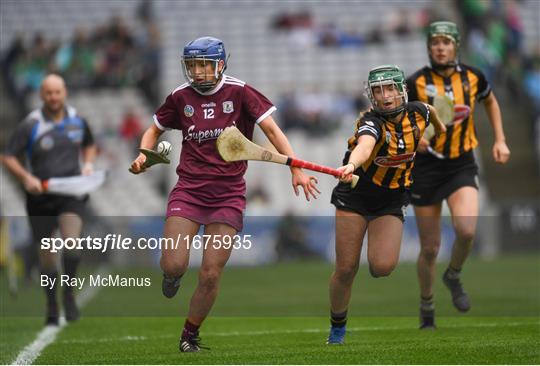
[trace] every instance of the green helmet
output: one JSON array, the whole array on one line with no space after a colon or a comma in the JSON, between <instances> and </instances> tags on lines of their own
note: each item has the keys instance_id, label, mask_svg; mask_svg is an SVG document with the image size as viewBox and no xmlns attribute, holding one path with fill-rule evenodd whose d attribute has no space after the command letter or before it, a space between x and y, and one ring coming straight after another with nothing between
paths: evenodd
<instances>
[{"instance_id":1,"label":"green helmet","mask_svg":"<svg viewBox=\"0 0 540 366\"><path fill-rule=\"evenodd\" d=\"M456 45L456 47L459 47L460 41L460 37L458 29L456 24L452 22L446 21L438 21L430 24L428 28L428 36L427 40L429 45L431 38L438 36L442 36L450 38Z\"/></svg>"},{"instance_id":2,"label":"green helmet","mask_svg":"<svg viewBox=\"0 0 540 366\"><path fill-rule=\"evenodd\" d=\"M404 110L408 99L406 88L406 84L404 72L396 65L381 65L370 70L366 87L366 93L370 100L373 107L374 111L386 117L392 118L396 116ZM400 106L391 110L387 110L379 106L374 96L373 89L378 87L382 89L383 85L389 85L394 84L399 92L399 97L403 100Z\"/></svg>"},{"instance_id":3,"label":"green helmet","mask_svg":"<svg viewBox=\"0 0 540 366\"><path fill-rule=\"evenodd\" d=\"M455 67L457 63L457 55L459 50L460 42L460 37L458 29L456 24L452 22L446 21L438 21L430 24L428 28L427 35L427 42L428 52L431 64L433 68L442 68ZM439 65L432 59L430 51L430 45L431 39L438 36L447 37L454 42L456 50L456 60L444 65Z\"/></svg>"}]
</instances>

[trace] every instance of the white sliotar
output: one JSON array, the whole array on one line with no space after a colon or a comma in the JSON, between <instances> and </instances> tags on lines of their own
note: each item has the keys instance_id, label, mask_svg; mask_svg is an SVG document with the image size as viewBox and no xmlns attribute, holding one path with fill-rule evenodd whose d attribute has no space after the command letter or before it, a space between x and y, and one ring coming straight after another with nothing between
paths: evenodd
<instances>
[{"instance_id":1,"label":"white sliotar","mask_svg":"<svg viewBox=\"0 0 540 366\"><path fill-rule=\"evenodd\" d=\"M170 152L172 147L170 143L167 141L162 141L158 144L157 148L157 152L161 155L164 156L168 156Z\"/></svg>"}]
</instances>

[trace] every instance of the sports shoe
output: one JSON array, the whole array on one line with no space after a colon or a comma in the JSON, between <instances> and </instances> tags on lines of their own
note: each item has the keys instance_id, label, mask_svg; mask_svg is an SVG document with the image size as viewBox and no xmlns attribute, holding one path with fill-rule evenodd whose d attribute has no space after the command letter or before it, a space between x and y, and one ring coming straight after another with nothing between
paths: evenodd
<instances>
[{"instance_id":1,"label":"sports shoe","mask_svg":"<svg viewBox=\"0 0 540 366\"><path fill-rule=\"evenodd\" d=\"M420 311L420 325L419 329L436 329L436 327L434 319L435 315L435 311L433 310L425 310L421 308Z\"/></svg>"},{"instance_id":2,"label":"sports shoe","mask_svg":"<svg viewBox=\"0 0 540 366\"><path fill-rule=\"evenodd\" d=\"M346 332L346 327L344 326L342 327L331 327L329 336L328 336L326 344L342 344L344 343L344 339Z\"/></svg>"},{"instance_id":3,"label":"sports shoe","mask_svg":"<svg viewBox=\"0 0 540 366\"><path fill-rule=\"evenodd\" d=\"M453 305L461 312L467 312L470 308L470 301L468 295L464 292L462 284L459 278L453 279L448 277L448 268L444 273L442 278L443 282L450 291L451 293Z\"/></svg>"},{"instance_id":4,"label":"sports shoe","mask_svg":"<svg viewBox=\"0 0 540 366\"><path fill-rule=\"evenodd\" d=\"M165 274L163 274L162 287L162 292L165 297L170 298L174 297L178 291L178 290L180 286L180 281L182 276L176 277L169 277Z\"/></svg>"},{"instance_id":5,"label":"sports shoe","mask_svg":"<svg viewBox=\"0 0 540 366\"><path fill-rule=\"evenodd\" d=\"M59 326L59 312L58 305L55 301L54 303L48 303L47 306L46 320L45 325Z\"/></svg>"},{"instance_id":6,"label":"sports shoe","mask_svg":"<svg viewBox=\"0 0 540 366\"><path fill-rule=\"evenodd\" d=\"M63 302L65 315L66 320L69 322L77 321L80 317L80 313L76 303L74 295L72 291L68 291L70 292L64 292Z\"/></svg>"},{"instance_id":7,"label":"sports shoe","mask_svg":"<svg viewBox=\"0 0 540 366\"><path fill-rule=\"evenodd\" d=\"M201 340L199 336L199 332L195 333L185 336L184 334L180 340L179 346L179 350L182 352L198 352L202 349L210 349L207 347L205 347L201 345Z\"/></svg>"}]
</instances>

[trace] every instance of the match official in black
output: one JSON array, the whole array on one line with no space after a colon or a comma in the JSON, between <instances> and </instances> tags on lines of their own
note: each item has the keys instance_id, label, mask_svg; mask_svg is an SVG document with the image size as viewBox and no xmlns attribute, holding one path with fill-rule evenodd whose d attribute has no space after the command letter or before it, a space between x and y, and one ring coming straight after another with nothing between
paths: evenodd
<instances>
[{"instance_id":1,"label":"match official in black","mask_svg":"<svg viewBox=\"0 0 540 366\"><path fill-rule=\"evenodd\" d=\"M44 192L42 182L53 177L62 177L92 174L97 149L94 144L93 137L87 122L79 116L74 108L65 104L67 91L63 78L55 74L50 74L45 77L41 84L40 95L43 102L42 107L31 112L15 130L8 143L3 163L7 168L22 184L26 192L26 206L34 242L39 252L39 259L42 278L46 278L49 285L44 287L47 300L46 325L59 325L59 309L56 292L59 282L56 254L40 248L41 237L52 237L55 230L59 228L62 238L75 238L80 236L83 224L82 219L87 197L79 197L50 194ZM80 318L72 287L66 285L63 292L63 303L66 320L74 321ZM80 260L77 252L64 250L62 257L64 275L74 278ZM26 160L24 165L18 160L22 155Z\"/></svg>"}]
</instances>

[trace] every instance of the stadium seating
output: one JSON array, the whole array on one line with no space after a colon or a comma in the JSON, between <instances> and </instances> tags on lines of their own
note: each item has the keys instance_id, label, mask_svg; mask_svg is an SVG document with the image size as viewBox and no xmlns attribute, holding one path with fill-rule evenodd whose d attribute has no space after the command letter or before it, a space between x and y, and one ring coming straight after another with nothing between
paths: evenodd
<instances>
[{"instance_id":1,"label":"stadium seating","mask_svg":"<svg viewBox=\"0 0 540 366\"><path fill-rule=\"evenodd\" d=\"M169 1L154 1L154 14L160 28L163 48L162 95L166 95L184 80L180 70L179 57L182 46L190 39L210 34L223 39L231 56L228 72L254 86L276 102L280 94L286 89L305 90L316 87L332 92L340 90L355 94L362 90L365 76L371 67L384 63L396 63L409 73L427 62L424 37L418 31L404 38L388 37L385 43L354 48L324 48L299 42L290 32L272 29L271 25L275 16L281 13L309 10L315 24L333 23L346 30L353 29L363 35L374 29L384 29L387 16L395 10L395 5L384 2L370 2L368 6L358 2L347 1L305 3L293 1L243 1L240 7L236 1L203 2ZM116 0L99 3L50 0L31 2L2 2L3 22L0 37L2 49L7 46L17 31L24 31L28 37L37 31L44 31L49 39L69 40L77 26L90 29L106 22L112 14L120 15L136 34L138 24L135 13L138 2ZM262 181L271 198L269 203L262 211L257 207L249 208L254 212L280 214L289 207L300 213L329 214L329 193L335 182L332 178L319 175L323 197L314 203L306 204L281 193L291 191L288 172L283 167L251 162L247 177L248 181ZM95 93L86 92L70 100L89 118L98 134L103 133L110 127L117 128L123 109L114 110L113 105L117 99L128 105L145 105L132 91L122 92L111 91ZM345 119L336 133L320 140L309 138L299 133L290 133L290 139L299 157L332 166L340 164L347 136L351 133L353 120ZM525 0L521 6L525 49L532 49L538 36L536 0ZM119 199L140 184L154 193L153 184L143 179L132 179L119 175L123 183L115 193ZM400 8L408 11L413 18L421 10L429 6L444 7L444 2L413 1L400 3ZM142 212L147 209L131 207L127 196L125 204L112 204L104 198L102 204L103 212ZM114 146L118 167L115 174L123 174L132 156L130 149ZM161 213L163 200L159 195L151 202L160 202L148 212ZM168 169L168 187L175 183L176 176L173 169ZM177 144L179 138L169 134L166 138ZM264 139L259 132L255 139L264 145ZM102 192L104 197L109 193L108 188ZM150 111L157 106L144 107Z\"/></svg>"},{"instance_id":2,"label":"stadium seating","mask_svg":"<svg viewBox=\"0 0 540 366\"><path fill-rule=\"evenodd\" d=\"M0 35L0 42L2 49L8 46L16 33L20 32L31 38L36 31L42 33L49 39L55 39L61 41L67 41L71 39L76 29L81 28L88 30L104 23L113 15L121 16L130 27L135 25L134 11L139 3L132 1L112 0L98 3L94 2L53 0L45 1L2 1L2 31Z\"/></svg>"}]
</instances>

